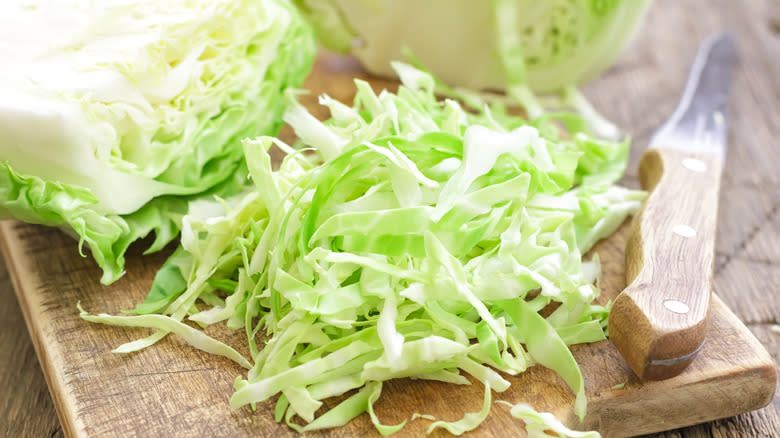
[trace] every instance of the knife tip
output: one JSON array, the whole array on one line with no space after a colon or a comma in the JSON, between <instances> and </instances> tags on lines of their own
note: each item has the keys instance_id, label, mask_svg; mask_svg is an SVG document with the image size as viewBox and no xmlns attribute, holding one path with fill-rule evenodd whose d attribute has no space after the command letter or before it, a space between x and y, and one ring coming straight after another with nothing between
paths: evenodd
<instances>
[{"instance_id":1,"label":"knife tip","mask_svg":"<svg viewBox=\"0 0 780 438\"><path fill-rule=\"evenodd\" d=\"M708 52L713 56L718 56L726 58L731 58L725 61L730 64L736 62L738 58L738 48L737 37L734 32L729 30L712 36L707 40L703 47L704 52Z\"/></svg>"}]
</instances>

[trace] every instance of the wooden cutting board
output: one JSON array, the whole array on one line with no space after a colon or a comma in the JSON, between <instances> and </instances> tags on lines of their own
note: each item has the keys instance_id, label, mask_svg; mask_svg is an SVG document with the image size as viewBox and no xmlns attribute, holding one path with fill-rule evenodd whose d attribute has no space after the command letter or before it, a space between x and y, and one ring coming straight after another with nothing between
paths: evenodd
<instances>
[{"instance_id":1,"label":"wooden cutting board","mask_svg":"<svg viewBox=\"0 0 780 438\"><path fill-rule=\"evenodd\" d=\"M229 360L197 351L172 335L145 351L128 355L116 355L109 351L121 344L148 335L151 331L90 324L78 318L77 301L90 312L117 313L143 300L155 274L168 252L141 257L142 245L134 246L128 255L126 276L108 288L99 284L100 272L91 259L79 257L76 242L58 230L11 221L0 223L0 240L17 295L66 436L279 436L296 435L290 428L273 420L275 399L258 405L255 413L248 408L232 411L229 406L233 380L246 371ZM628 436L667 430L735 415L765 406L772 399L777 375L771 357L751 333L716 297L706 344L688 369L671 380L643 383L636 378L609 341L572 347L575 357L583 370L589 402L587 418L580 424L573 413L573 395L556 373L537 366L518 377L507 377L513 385L505 393L494 393L494 400L532 403L538 410L552 412L572 428L600 430L605 436ZM397 424L417 412L452 421L481 408L483 389L481 385L462 386L405 379L386 383L382 396L375 406L384 424ZM363 74L352 61L321 55L306 86L315 93L328 92L332 97L349 101L352 95L351 77ZM614 298L624 285L623 252L627 227L625 223L620 231L594 248L602 260L602 302ZM511 417L506 406L494 405L488 420L472 434L497 437L525 435L522 422ZM332 436L378 436L366 414L343 427L313 435ZM241 351L243 333L220 328L209 328L208 333L233 344ZM409 422L399 435L423 436L430 422L422 419ZM371 80L375 86L393 88L393 81ZM304 101L311 108L316 101L312 96ZM447 435L439 430L432 435Z\"/></svg>"}]
</instances>

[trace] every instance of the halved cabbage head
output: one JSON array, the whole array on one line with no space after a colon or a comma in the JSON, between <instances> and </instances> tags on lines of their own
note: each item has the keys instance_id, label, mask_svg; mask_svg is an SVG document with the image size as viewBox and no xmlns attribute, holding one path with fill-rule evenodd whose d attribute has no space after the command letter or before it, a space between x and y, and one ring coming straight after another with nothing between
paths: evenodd
<instances>
[{"instance_id":1,"label":"halved cabbage head","mask_svg":"<svg viewBox=\"0 0 780 438\"><path fill-rule=\"evenodd\" d=\"M29 222L61 227L77 234L82 245L86 243L104 273L101 282L110 283L123 274L123 255L129 244L155 230L157 237L150 250L159 249L176 235L190 198L208 194L230 194L247 179L240 140L248 136L277 134L287 100L283 96L284 89L301 85L310 68L316 49L309 27L287 2L278 0L176 0L172 1L136 0L113 2L68 0L56 2L12 1L0 4L0 78L0 218L14 217Z\"/></svg>"},{"instance_id":2,"label":"halved cabbage head","mask_svg":"<svg viewBox=\"0 0 780 438\"><path fill-rule=\"evenodd\" d=\"M445 83L472 88L506 88L515 75L526 75L527 85L536 92L557 91L583 82L594 77L610 65L626 46L636 31L651 1L601 0L481 0L295 0L315 27L321 43L334 50L354 53L369 71L384 75L394 75L390 61L403 58L403 49L408 48L421 63Z\"/></svg>"}]
</instances>

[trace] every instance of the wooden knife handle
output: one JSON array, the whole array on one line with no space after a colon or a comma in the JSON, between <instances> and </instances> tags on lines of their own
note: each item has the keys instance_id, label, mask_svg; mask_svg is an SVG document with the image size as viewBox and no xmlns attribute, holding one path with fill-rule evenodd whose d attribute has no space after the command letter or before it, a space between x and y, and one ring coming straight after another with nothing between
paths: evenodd
<instances>
[{"instance_id":1,"label":"wooden knife handle","mask_svg":"<svg viewBox=\"0 0 780 438\"><path fill-rule=\"evenodd\" d=\"M611 309L608 326L610 338L639 378L654 380L667 378L678 374L691 362L704 343L711 293L720 178L722 163L714 156L692 153L670 148L650 148L644 154L640 162L639 177L643 188L651 192L642 208L633 221L626 248L626 266L627 288L618 296Z\"/></svg>"}]
</instances>

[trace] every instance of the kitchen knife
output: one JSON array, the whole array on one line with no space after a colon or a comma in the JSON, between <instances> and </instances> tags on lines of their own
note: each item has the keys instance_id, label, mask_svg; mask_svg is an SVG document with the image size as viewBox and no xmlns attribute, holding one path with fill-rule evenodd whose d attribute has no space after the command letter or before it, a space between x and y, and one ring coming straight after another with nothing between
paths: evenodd
<instances>
[{"instance_id":1,"label":"kitchen knife","mask_svg":"<svg viewBox=\"0 0 780 438\"><path fill-rule=\"evenodd\" d=\"M736 58L736 44L733 36L726 34L709 39L699 50L695 59L680 103L670 118L655 134L640 161L639 177L642 187L651 192L633 221L626 248L626 277L628 286L616 299L611 310L608 323L610 339L639 378L653 380L668 378L679 374L694 358L704 345L712 286L714 252L720 179L726 150L726 115L729 89Z\"/></svg>"}]
</instances>

